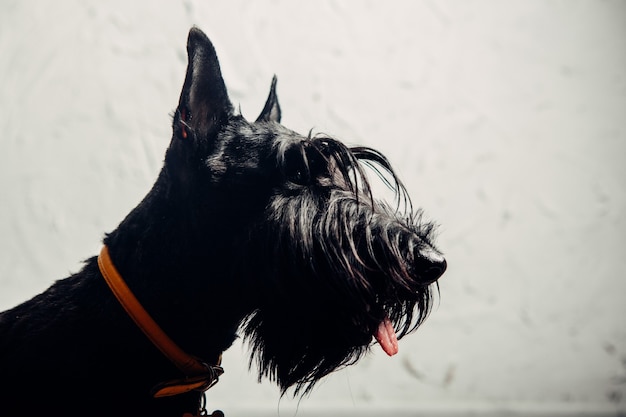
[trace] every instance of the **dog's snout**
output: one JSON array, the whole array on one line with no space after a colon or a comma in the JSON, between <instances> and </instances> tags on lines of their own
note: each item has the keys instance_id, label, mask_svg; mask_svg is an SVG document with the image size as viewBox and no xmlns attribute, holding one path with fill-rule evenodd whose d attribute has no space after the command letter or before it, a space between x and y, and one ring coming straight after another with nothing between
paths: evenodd
<instances>
[{"instance_id":1,"label":"dog's snout","mask_svg":"<svg viewBox=\"0 0 626 417\"><path fill-rule=\"evenodd\" d=\"M442 259L432 263L432 264L423 271L423 277L424 281L428 282L429 284L434 282L440 278L447 269L447 264L446 260L442 258Z\"/></svg>"},{"instance_id":2,"label":"dog's snout","mask_svg":"<svg viewBox=\"0 0 626 417\"><path fill-rule=\"evenodd\" d=\"M422 248L420 252L421 258L421 270L420 274L423 282L430 284L438 280L447 269L447 262L441 253L434 248L430 246L426 248Z\"/></svg>"}]
</instances>

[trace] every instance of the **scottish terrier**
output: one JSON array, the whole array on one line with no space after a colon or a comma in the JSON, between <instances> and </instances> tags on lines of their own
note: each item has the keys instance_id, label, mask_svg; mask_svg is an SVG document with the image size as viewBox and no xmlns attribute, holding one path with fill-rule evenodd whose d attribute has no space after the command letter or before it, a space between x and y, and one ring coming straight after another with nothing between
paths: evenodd
<instances>
[{"instance_id":1,"label":"scottish terrier","mask_svg":"<svg viewBox=\"0 0 626 417\"><path fill-rule=\"evenodd\" d=\"M46 292L0 314L0 414L8 416L46 415L57 416L176 416L201 414L203 393L221 375L220 358L240 333L250 348L250 367L257 363L259 379L266 377L277 383L283 394L291 388L295 396L307 393L323 376L360 360L375 340L389 356L397 353L399 339L417 328L429 314L437 281L446 269L446 261L433 242L433 225L413 209L405 189L384 155L369 147L348 147L336 139L322 135L302 136L282 126L274 77L266 104L253 124L232 109L214 47L201 29L191 28L187 42L188 66L178 106L173 115L173 133L160 175L147 195L112 232L105 235L101 255L86 260L83 270L53 284ZM397 201L389 204L374 198L369 172L395 190Z\"/></svg>"}]
</instances>

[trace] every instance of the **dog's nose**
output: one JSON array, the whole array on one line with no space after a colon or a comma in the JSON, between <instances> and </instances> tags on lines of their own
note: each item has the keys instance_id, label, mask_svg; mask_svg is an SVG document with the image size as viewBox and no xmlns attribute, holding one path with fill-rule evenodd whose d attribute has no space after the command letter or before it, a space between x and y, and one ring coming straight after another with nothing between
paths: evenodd
<instances>
[{"instance_id":1,"label":"dog's nose","mask_svg":"<svg viewBox=\"0 0 626 417\"><path fill-rule=\"evenodd\" d=\"M434 282L438 280L443 274L447 268L447 263L445 259L442 259L435 262L430 261L432 262L428 267L423 270L422 276L423 280L429 283L429 284Z\"/></svg>"}]
</instances>

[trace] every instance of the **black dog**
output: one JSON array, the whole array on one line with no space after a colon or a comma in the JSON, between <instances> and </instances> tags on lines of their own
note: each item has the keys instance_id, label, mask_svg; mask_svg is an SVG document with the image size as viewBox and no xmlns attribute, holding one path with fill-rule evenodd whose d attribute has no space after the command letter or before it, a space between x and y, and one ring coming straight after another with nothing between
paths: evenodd
<instances>
[{"instance_id":1,"label":"black dog","mask_svg":"<svg viewBox=\"0 0 626 417\"><path fill-rule=\"evenodd\" d=\"M143 201L104 240L105 248L99 257L90 258L80 272L55 283L47 291L0 315L0 415L117 416L177 416L198 412L202 392L218 379L220 354L232 344L239 330L252 346L251 362L257 361L260 376L277 382L283 393L292 386L295 394L308 392L320 378L341 367L355 363L369 349L374 336L389 356L397 352L397 339L421 325L432 304L432 285L446 269L446 262L432 242L432 225L421 221L385 156L371 148L349 147L334 139L320 136L304 137L279 125L281 113L273 82L267 103L254 124L235 113L227 94L213 46L203 32L192 27L188 40L188 67L179 103L173 118L173 135L160 176ZM367 166L396 191L400 212L374 199L365 172ZM151 321L117 280L124 280L157 325Z\"/></svg>"}]
</instances>

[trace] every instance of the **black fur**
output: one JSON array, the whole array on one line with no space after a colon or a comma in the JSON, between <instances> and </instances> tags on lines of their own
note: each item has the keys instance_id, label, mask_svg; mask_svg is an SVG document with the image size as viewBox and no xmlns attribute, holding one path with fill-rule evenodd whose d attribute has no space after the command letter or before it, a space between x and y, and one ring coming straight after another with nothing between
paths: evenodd
<instances>
[{"instance_id":1,"label":"black fur","mask_svg":"<svg viewBox=\"0 0 626 417\"><path fill-rule=\"evenodd\" d=\"M161 173L145 199L104 240L118 270L153 318L183 349L211 364L232 344L239 329L248 340L261 377L276 381L283 393L292 386L295 394L308 392L319 379L342 366L353 364L367 351L380 324L389 317L400 338L419 326L429 313L432 297L431 285L443 274L447 264L432 242L433 225L421 221L420 211L414 212L405 189L383 154L366 147L351 148L327 136L304 137L280 125L281 111L277 100L275 77L265 107L253 124L233 112L213 46L200 30L192 28L188 41L189 64L179 104L173 118L173 135ZM153 400L149 393L157 383L180 377L179 372L140 332L105 285L94 257L77 273L52 285L47 291L0 315L0 415L178 416L196 410L200 392ZM396 191L400 211L374 199L366 172L367 167Z\"/></svg>"}]
</instances>

